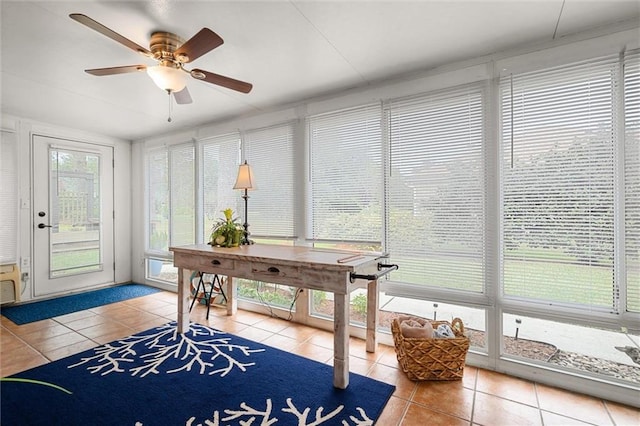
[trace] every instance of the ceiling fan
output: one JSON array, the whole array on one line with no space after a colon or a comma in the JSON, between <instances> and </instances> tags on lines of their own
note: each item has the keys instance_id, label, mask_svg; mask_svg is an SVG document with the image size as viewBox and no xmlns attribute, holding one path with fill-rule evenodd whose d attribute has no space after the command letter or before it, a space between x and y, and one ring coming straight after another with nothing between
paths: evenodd
<instances>
[{"instance_id":1,"label":"ceiling fan","mask_svg":"<svg viewBox=\"0 0 640 426\"><path fill-rule=\"evenodd\" d=\"M91 69L84 70L89 74L97 76L102 76L144 71L151 77L155 84L170 95L173 94L177 104L190 104L192 100L186 85L188 75L195 79L203 81L244 93L249 93L252 89L252 84L200 69L186 70L183 65L193 61L224 43L223 39L210 29L204 28L187 41L172 33L166 32L155 32L151 34L149 50L128 39L85 15L75 13L68 16L76 21L141 54L157 61L159 65L148 67L144 65L133 65Z\"/></svg>"}]
</instances>

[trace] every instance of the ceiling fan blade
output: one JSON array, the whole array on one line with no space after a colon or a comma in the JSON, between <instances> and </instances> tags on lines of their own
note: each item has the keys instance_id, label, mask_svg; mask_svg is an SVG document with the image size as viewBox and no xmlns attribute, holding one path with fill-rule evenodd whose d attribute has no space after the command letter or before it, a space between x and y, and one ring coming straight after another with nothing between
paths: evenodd
<instances>
[{"instance_id":1,"label":"ceiling fan blade","mask_svg":"<svg viewBox=\"0 0 640 426\"><path fill-rule=\"evenodd\" d=\"M174 57L183 63L188 63L198 58L208 52L216 48L224 43L223 39L213 31L207 28L202 28L198 33L188 40L174 52ZM185 57L185 60L180 60L181 57Z\"/></svg>"},{"instance_id":2,"label":"ceiling fan blade","mask_svg":"<svg viewBox=\"0 0 640 426\"><path fill-rule=\"evenodd\" d=\"M130 66L124 66L104 68L92 69L84 70L89 74L97 76L103 76L128 73L139 71L146 71L146 65L132 65Z\"/></svg>"},{"instance_id":3,"label":"ceiling fan blade","mask_svg":"<svg viewBox=\"0 0 640 426\"><path fill-rule=\"evenodd\" d=\"M249 93L252 89L253 85L249 83L233 79L229 77L224 76L199 69L193 69L191 72L192 77L196 79L201 80L237 91L244 93Z\"/></svg>"},{"instance_id":4,"label":"ceiling fan blade","mask_svg":"<svg viewBox=\"0 0 640 426\"><path fill-rule=\"evenodd\" d=\"M176 92L173 92L174 96L175 99L177 104L188 104L192 103L192 99L189 92L187 87L186 87L180 91Z\"/></svg>"},{"instance_id":5,"label":"ceiling fan blade","mask_svg":"<svg viewBox=\"0 0 640 426\"><path fill-rule=\"evenodd\" d=\"M153 56L151 52L145 48L128 39L94 20L82 14L75 13L68 16L73 19L82 24L133 50L146 56L152 57Z\"/></svg>"}]
</instances>

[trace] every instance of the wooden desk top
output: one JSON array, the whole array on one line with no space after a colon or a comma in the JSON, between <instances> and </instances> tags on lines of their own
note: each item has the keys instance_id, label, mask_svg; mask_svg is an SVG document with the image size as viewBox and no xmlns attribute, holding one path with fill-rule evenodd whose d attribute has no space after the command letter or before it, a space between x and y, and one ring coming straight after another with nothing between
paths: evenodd
<instances>
[{"instance_id":1,"label":"wooden desk top","mask_svg":"<svg viewBox=\"0 0 640 426\"><path fill-rule=\"evenodd\" d=\"M251 262L267 262L313 269L319 269L352 272L376 262L385 256L380 253L372 252L355 252L295 246L288 246L261 244L245 245L231 248L215 247L205 244L198 244L185 246L170 247L169 250L178 254L195 255L228 259L241 260ZM358 253L359 257L351 257ZM339 264L338 260L346 260Z\"/></svg>"}]
</instances>

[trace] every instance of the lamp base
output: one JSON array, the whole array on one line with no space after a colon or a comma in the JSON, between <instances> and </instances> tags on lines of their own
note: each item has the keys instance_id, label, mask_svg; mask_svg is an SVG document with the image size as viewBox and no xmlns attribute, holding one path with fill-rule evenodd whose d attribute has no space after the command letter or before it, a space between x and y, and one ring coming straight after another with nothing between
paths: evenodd
<instances>
[{"instance_id":1,"label":"lamp base","mask_svg":"<svg viewBox=\"0 0 640 426\"><path fill-rule=\"evenodd\" d=\"M249 239L249 237L250 233L247 230L249 225L246 223L243 225L245 226L245 230L244 235L241 241L240 240L240 245L253 245L254 243L254 241Z\"/></svg>"}]
</instances>

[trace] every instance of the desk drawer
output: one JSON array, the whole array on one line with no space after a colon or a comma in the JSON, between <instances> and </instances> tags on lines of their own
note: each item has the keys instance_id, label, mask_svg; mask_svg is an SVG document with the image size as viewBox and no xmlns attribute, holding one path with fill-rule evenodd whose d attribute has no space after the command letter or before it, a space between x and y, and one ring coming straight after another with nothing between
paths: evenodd
<instances>
[{"instance_id":1,"label":"desk drawer","mask_svg":"<svg viewBox=\"0 0 640 426\"><path fill-rule=\"evenodd\" d=\"M302 279L300 269L296 267L280 265L273 265L266 263L251 263L251 273L252 279L280 284L296 286L302 283Z\"/></svg>"},{"instance_id":2,"label":"desk drawer","mask_svg":"<svg viewBox=\"0 0 640 426\"><path fill-rule=\"evenodd\" d=\"M223 273L233 271L235 268L235 261L232 259L219 258L214 256L208 257L210 256L204 257L198 256L180 255L180 264L185 268L193 271L212 272L219 272Z\"/></svg>"}]
</instances>

